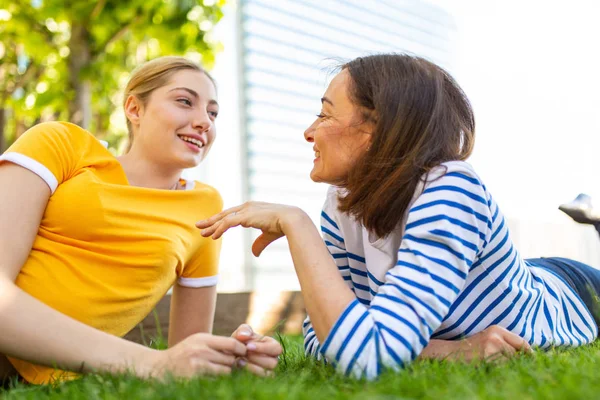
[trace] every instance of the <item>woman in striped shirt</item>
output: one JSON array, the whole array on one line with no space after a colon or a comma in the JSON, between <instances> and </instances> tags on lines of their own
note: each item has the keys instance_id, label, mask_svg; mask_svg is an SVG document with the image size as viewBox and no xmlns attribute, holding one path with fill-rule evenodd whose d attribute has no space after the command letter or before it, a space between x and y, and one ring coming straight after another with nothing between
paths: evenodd
<instances>
[{"instance_id":1,"label":"woman in striped shirt","mask_svg":"<svg viewBox=\"0 0 600 400\"><path fill-rule=\"evenodd\" d=\"M598 272L583 264L560 258L524 260L513 246L505 220L486 186L466 160L474 144L474 118L470 104L460 87L445 71L422 58L391 54L358 58L344 65L331 82L322 100L322 112L304 134L307 141L314 144L315 156L311 179L331 184L320 220L323 240L307 215L296 207L262 203L248 203L223 212L197 224L205 236L219 237L230 227L240 225L263 230L252 249L257 257L270 242L286 235L309 315L304 325L306 351L335 365L342 373L373 378L386 368L401 368L418 356L444 356L461 349L462 340L497 325L497 350L510 352L519 347L588 344L596 338L599 328L593 314L593 292L598 293L600 280Z\"/></svg>"}]
</instances>

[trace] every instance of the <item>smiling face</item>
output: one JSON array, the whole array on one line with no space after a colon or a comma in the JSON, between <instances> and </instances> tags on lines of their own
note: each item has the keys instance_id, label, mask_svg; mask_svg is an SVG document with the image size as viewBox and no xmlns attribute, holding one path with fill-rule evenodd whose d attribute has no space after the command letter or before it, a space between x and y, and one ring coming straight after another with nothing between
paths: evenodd
<instances>
[{"instance_id":1,"label":"smiling face","mask_svg":"<svg viewBox=\"0 0 600 400\"><path fill-rule=\"evenodd\" d=\"M125 105L125 112L132 126L134 139L131 152L141 154L146 158L166 167L181 169L197 166L207 155L215 139L216 133L215 122L219 109L216 99L216 90L214 84L204 72L189 69L175 72L166 84L154 90L145 102L133 95L129 96Z\"/></svg>"},{"instance_id":2,"label":"smiling face","mask_svg":"<svg viewBox=\"0 0 600 400\"><path fill-rule=\"evenodd\" d=\"M351 102L348 89L351 78L347 70L343 70L333 78L322 99L322 110L313 123L304 133L305 139L309 142L314 144L313 148L315 152L314 166L310 174L311 179L316 182L322 182L340 186L345 182L352 167L357 159L363 155L370 143L372 128L369 124L361 121L359 109Z\"/></svg>"}]
</instances>

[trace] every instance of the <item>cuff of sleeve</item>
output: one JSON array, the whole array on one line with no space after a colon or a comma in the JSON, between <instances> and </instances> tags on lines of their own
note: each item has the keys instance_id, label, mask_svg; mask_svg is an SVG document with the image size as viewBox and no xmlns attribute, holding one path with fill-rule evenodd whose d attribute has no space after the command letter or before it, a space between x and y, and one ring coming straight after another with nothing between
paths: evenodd
<instances>
[{"instance_id":1,"label":"cuff of sleeve","mask_svg":"<svg viewBox=\"0 0 600 400\"><path fill-rule=\"evenodd\" d=\"M45 181L50 188L52 194L54 193L58 185L58 181L54 175L47 167L35 160L29 157L19 153L13 152L8 152L0 156L0 161L6 161L11 162L20 166L27 169L36 174Z\"/></svg>"},{"instance_id":2,"label":"cuff of sleeve","mask_svg":"<svg viewBox=\"0 0 600 400\"><path fill-rule=\"evenodd\" d=\"M180 286L192 288L196 288L213 286L217 285L218 281L218 275L213 276L197 278L191 278L179 277L177 281Z\"/></svg>"},{"instance_id":3,"label":"cuff of sleeve","mask_svg":"<svg viewBox=\"0 0 600 400\"><path fill-rule=\"evenodd\" d=\"M305 354L311 356L315 357L317 359L321 359L322 355L320 351L320 345L314 331L311 326L304 334L304 344Z\"/></svg>"},{"instance_id":4,"label":"cuff of sleeve","mask_svg":"<svg viewBox=\"0 0 600 400\"><path fill-rule=\"evenodd\" d=\"M355 362L359 352L362 351L363 342L371 330L368 324L364 323L368 313L364 305L363 305L355 298L346 308L342 313L334 325L321 347L320 352L326 359L335 364L346 374L350 373Z\"/></svg>"}]
</instances>

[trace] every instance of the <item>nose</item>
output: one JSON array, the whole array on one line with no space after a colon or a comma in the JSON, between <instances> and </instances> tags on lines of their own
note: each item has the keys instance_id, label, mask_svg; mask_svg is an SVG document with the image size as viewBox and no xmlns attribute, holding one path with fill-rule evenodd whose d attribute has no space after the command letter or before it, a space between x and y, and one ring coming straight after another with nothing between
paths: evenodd
<instances>
[{"instance_id":1,"label":"nose","mask_svg":"<svg viewBox=\"0 0 600 400\"><path fill-rule=\"evenodd\" d=\"M194 114L194 118L192 122L193 128L197 130L201 133L205 132L209 130L213 123L211 119L206 110L199 110Z\"/></svg>"},{"instance_id":2,"label":"nose","mask_svg":"<svg viewBox=\"0 0 600 400\"><path fill-rule=\"evenodd\" d=\"M314 142L314 133L317 122L318 124L318 119L317 119L305 130L304 135L304 137L307 142L312 143Z\"/></svg>"}]
</instances>

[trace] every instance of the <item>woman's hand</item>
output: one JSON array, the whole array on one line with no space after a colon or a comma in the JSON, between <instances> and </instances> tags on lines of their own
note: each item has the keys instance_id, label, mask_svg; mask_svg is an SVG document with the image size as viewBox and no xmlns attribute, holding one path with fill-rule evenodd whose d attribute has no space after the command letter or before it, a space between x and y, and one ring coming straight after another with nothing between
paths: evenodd
<instances>
[{"instance_id":1,"label":"woman's hand","mask_svg":"<svg viewBox=\"0 0 600 400\"><path fill-rule=\"evenodd\" d=\"M229 374L235 366L238 357L245 357L247 353L246 345L236 339L203 333L198 333L190 336L168 350L151 352L150 360L145 359L133 366L136 373L144 378L149 377L163 378L170 375L176 377L191 377L199 375L218 375Z\"/></svg>"},{"instance_id":2,"label":"woman's hand","mask_svg":"<svg viewBox=\"0 0 600 400\"><path fill-rule=\"evenodd\" d=\"M246 324L241 324L232 335L232 337L246 344L247 352L247 357L238 359L238 365L247 369L254 374L261 376L270 376L278 363L278 357L282 352L282 347L274 338L260 335L254 332L250 326Z\"/></svg>"},{"instance_id":3,"label":"woman's hand","mask_svg":"<svg viewBox=\"0 0 600 400\"><path fill-rule=\"evenodd\" d=\"M422 359L439 359L465 361L482 360L495 361L504 358L509 358L518 352L533 353L530 345L526 340L500 326L494 325L468 338L456 341L442 340L432 340L419 356Z\"/></svg>"},{"instance_id":4,"label":"woman's hand","mask_svg":"<svg viewBox=\"0 0 600 400\"><path fill-rule=\"evenodd\" d=\"M253 254L258 257L269 244L285 235L285 231L295 223L293 222L302 219L308 219L308 216L300 209L296 207L262 202L247 202L245 204L225 210L205 220L196 223L196 227L202 229L201 234L206 237L210 236L214 239L221 237L225 231L232 227L238 226L249 227L259 229L263 232L255 241L252 247Z\"/></svg>"}]
</instances>

